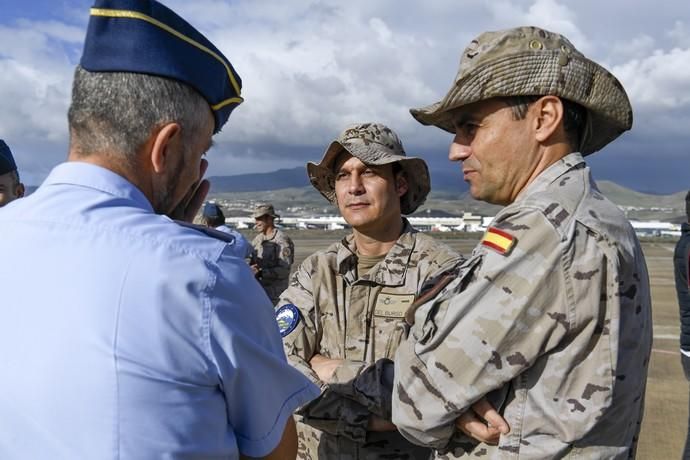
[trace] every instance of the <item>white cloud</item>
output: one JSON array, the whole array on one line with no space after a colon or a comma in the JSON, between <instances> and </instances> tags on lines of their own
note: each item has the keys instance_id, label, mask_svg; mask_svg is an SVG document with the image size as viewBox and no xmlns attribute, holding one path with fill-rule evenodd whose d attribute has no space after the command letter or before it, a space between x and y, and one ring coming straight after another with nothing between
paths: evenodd
<instances>
[{"instance_id":1,"label":"white cloud","mask_svg":"<svg viewBox=\"0 0 690 460\"><path fill-rule=\"evenodd\" d=\"M435 0L427 3L408 0L351 0L345 3L337 0L162 0L210 38L227 55L243 79L245 103L236 110L218 140L211 167L215 175L288 167L311 155L319 156L324 147L348 122L381 120L399 132L409 152L444 151L449 138L437 129L421 127L409 117L408 108L435 102L447 92L456 71L461 51L471 38L483 31L532 24L565 34L579 50L611 69L626 87L635 108L635 136L678 137L678 143L687 142L677 121L690 119L690 11L685 0L669 0L663 8L638 0L582 0L574 3L561 0ZM78 59L85 28L86 8L77 0L64 1L65 21L0 19L0 43L11 44L0 49L0 96L6 105L0 113L0 136L24 145L31 157L20 164L40 176L57 157L64 154L67 141L66 118L73 68Z\"/></svg>"},{"instance_id":2,"label":"white cloud","mask_svg":"<svg viewBox=\"0 0 690 460\"><path fill-rule=\"evenodd\" d=\"M57 142L66 140L66 125L65 118L68 105L72 73L74 64L70 60L70 45L80 41L76 36L76 29L53 22L37 22L21 21L15 26L0 26L0 43L12 43L0 50L0 100L5 101L6 105L0 113L0 135L9 138L42 137L49 141Z\"/></svg>"},{"instance_id":3,"label":"white cloud","mask_svg":"<svg viewBox=\"0 0 690 460\"><path fill-rule=\"evenodd\" d=\"M618 41L615 41L611 49L611 54L615 55L621 61L626 61L634 59L642 59L654 52L656 44L656 40L646 33L630 39Z\"/></svg>"},{"instance_id":4,"label":"white cloud","mask_svg":"<svg viewBox=\"0 0 690 460\"><path fill-rule=\"evenodd\" d=\"M684 108L690 110L690 48L686 49L675 48L668 51L656 50L651 55L641 59L634 59L613 69L614 74L620 79L638 110L660 110Z\"/></svg>"}]
</instances>

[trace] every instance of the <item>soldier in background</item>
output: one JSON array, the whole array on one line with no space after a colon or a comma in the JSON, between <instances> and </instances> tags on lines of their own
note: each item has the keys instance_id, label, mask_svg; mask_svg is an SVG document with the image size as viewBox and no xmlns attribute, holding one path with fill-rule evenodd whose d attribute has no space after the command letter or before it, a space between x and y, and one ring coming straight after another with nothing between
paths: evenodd
<instances>
[{"instance_id":1,"label":"soldier in background","mask_svg":"<svg viewBox=\"0 0 690 460\"><path fill-rule=\"evenodd\" d=\"M7 144L0 138L0 207L5 205L16 199L24 196L25 192L25 187L20 180L17 167L11 151Z\"/></svg>"},{"instance_id":2,"label":"soldier in background","mask_svg":"<svg viewBox=\"0 0 690 460\"><path fill-rule=\"evenodd\" d=\"M288 235L282 230L275 226L275 219L279 218L271 204L258 204L252 215L255 220L255 228L258 234L251 243L254 249L254 260L250 266L256 277L263 287L271 301L275 306L280 295L288 286L290 272L294 259L294 244Z\"/></svg>"},{"instance_id":3,"label":"soldier in background","mask_svg":"<svg viewBox=\"0 0 690 460\"><path fill-rule=\"evenodd\" d=\"M321 396L298 411L299 457L305 459L376 459L387 458L428 459L432 451L415 445L404 439L390 422L392 378L392 359L406 328L404 315L418 297L426 283L450 271L462 260L461 256L447 246L422 233L417 232L402 215L414 212L424 201L431 187L426 163L420 159L406 156L401 142L394 132L382 124L368 123L353 126L343 131L327 149L320 164L309 163L307 167L312 185L330 202L336 204L345 221L352 226L352 234L307 258L292 277L290 287L282 294L276 314L289 361L322 388Z\"/></svg>"},{"instance_id":4,"label":"soldier in background","mask_svg":"<svg viewBox=\"0 0 690 460\"><path fill-rule=\"evenodd\" d=\"M250 261L253 259L254 249L247 239L238 231L232 228L226 224L225 217L220 206L215 203L207 202L203 206L201 215L199 219L200 224L232 236L233 240L227 243L232 247L232 251L236 256Z\"/></svg>"},{"instance_id":5,"label":"soldier in background","mask_svg":"<svg viewBox=\"0 0 690 460\"><path fill-rule=\"evenodd\" d=\"M674 253L674 261L675 283L679 307L681 332L680 337L680 344L681 362L683 370L687 380L690 381L690 190L686 195L685 199L686 203L686 220L681 227L681 237L676 245ZM684 451L683 459L690 459L690 423L689 421Z\"/></svg>"},{"instance_id":6,"label":"soldier in background","mask_svg":"<svg viewBox=\"0 0 690 460\"><path fill-rule=\"evenodd\" d=\"M393 421L407 438L453 457L520 458L634 458L641 423L652 337L650 288L645 260L637 237L623 213L599 192L583 157L604 147L632 126L632 109L622 85L604 68L582 55L565 37L533 26L480 34L462 53L459 71L446 97L430 106L410 112L420 123L437 126L455 135L448 154L451 161L462 161L462 171L473 198L504 206L454 281L437 285L438 295L417 310L409 336L396 355ZM510 433L502 433L497 447L464 439L453 442L456 418L483 395L488 395L510 426Z\"/></svg>"}]
</instances>

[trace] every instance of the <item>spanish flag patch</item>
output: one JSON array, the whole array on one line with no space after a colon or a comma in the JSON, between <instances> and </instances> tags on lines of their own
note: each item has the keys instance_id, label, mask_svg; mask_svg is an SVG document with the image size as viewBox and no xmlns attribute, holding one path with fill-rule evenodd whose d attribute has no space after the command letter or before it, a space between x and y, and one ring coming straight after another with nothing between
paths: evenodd
<instances>
[{"instance_id":1,"label":"spanish flag patch","mask_svg":"<svg viewBox=\"0 0 690 460\"><path fill-rule=\"evenodd\" d=\"M494 227L489 227L482 238L481 244L494 250L503 255L507 255L512 249L516 241L515 237L505 232Z\"/></svg>"}]
</instances>

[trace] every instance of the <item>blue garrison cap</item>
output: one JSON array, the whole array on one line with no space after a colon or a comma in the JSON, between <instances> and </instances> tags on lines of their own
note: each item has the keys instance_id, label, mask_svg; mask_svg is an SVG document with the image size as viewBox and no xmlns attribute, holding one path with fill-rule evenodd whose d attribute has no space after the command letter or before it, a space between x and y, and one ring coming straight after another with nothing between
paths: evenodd
<instances>
[{"instance_id":1,"label":"blue garrison cap","mask_svg":"<svg viewBox=\"0 0 690 460\"><path fill-rule=\"evenodd\" d=\"M207 202L204 206L202 212L203 217L213 218L224 217L221 209L216 203Z\"/></svg>"},{"instance_id":2,"label":"blue garrison cap","mask_svg":"<svg viewBox=\"0 0 690 460\"><path fill-rule=\"evenodd\" d=\"M0 176L10 172L17 170L17 167L12 154L8 145L0 138Z\"/></svg>"},{"instance_id":3,"label":"blue garrison cap","mask_svg":"<svg viewBox=\"0 0 690 460\"><path fill-rule=\"evenodd\" d=\"M178 80L196 89L209 103L215 119L214 133L219 132L236 106L243 102L241 95L241 80L226 57L205 37L191 25L167 7L153 0L97 0L91 10L91 14L80 65L89 72L128 72L149 74Z\"/></svg>"}]
</instances>

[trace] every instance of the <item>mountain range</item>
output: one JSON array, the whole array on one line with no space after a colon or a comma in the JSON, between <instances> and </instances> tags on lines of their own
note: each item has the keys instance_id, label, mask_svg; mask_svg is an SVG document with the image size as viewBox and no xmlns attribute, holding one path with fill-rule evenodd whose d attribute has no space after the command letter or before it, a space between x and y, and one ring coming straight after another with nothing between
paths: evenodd
<instances>
[{"instance_id":1,"label":"mountain range","mask_svg":"<svg viewBox=\"0 0 690 460\"><path fill-rule=\"evenodd\" d=\"M332 214L338 212L310 184L304 167L282 169L272 172L210 177L211 185L210 199L222 200L227 203L238 203L231 212L243 216L252 204L260 201L273 203L277 210L286 210L292 214ZM664 195L645 193L627 188L610 181L601 180L596 182L603 194L624 210L630 219L651 220L659 220L671 222L685 222L685 191ZM468 193L469 187L462 179L460 171L456 168L431 170L432 190L425 204L417 211L417 215L439 214L460 215L464 212L471 212L482 215L494 215L501 207L474 200Z\"/></svg>"}]
</instances>

